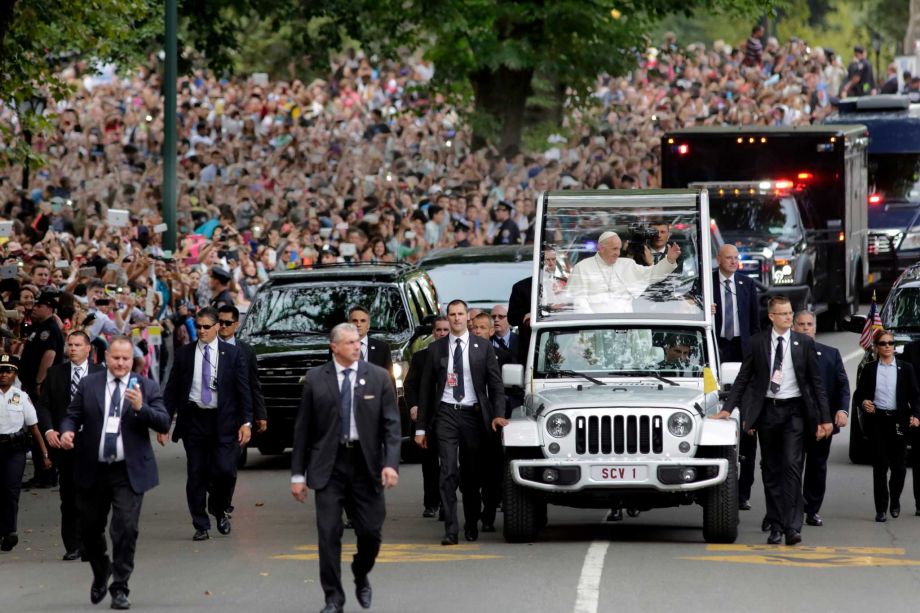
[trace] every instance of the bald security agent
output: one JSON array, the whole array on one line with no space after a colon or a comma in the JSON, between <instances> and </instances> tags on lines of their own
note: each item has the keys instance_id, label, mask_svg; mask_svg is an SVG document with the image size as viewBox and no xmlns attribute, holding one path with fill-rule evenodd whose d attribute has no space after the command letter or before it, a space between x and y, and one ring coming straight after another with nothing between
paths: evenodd
<instances>
[{"instance_id":1,"label":"bald security agent","mask_svg":"<svg viewBox=\"0 0 920 613\"><path fill-rule=\"evenodd\" d=\"M351 563L356 596L361 608L371 607L372 591L368 576L374 565L382 540L382 526L386 515L384 489L397 486L401 439L400 419L393 386L388 371L360 359L360 337L355 325L344 323L334 327L329 338L334 360L307 372L294 434L291 476L291 492L296 501L305 502L308 488L314 490L318 535L320 578L326 603L321 613L340 613L344 607L345 595L341 580L341 540L343 532L343 508L352 520L358 547Z\"/></svg>"},{"instance_id":2,"label":"bald security agent","mask_svg":"<svg viewBox=\"0 0 920 613\"><path fill-rule=\"evenodd\" d=\"M144 494L159 484L157 467L150 441L150 432L167 433L171 420L164 406L159 386L155 381L131 372L134 358L133 345L129 337L112 338L106 355L107 371L86 375L80 382L61 425L61 447L74 450L75 484L80 517L83 557L90 562L94 578L89 592L92 604L100 603L108 590L111 594L111 609L129 609L129 581L133 572L140 513ZM111 511L110 529L113 557L107 555L105 530Z\"/></svg>"}]
</instances>

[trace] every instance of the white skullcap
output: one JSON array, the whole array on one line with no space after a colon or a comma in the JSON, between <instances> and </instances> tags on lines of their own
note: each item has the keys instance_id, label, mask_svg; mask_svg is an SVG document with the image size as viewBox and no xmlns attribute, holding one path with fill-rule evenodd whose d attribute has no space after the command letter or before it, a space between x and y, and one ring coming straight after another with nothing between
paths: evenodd
<instances>
[{"instance_id":1,"label":"white skullcap","mask_svg":"<svg viewBox=\"0 0 920 613\"><path fill-rule=\"evenodd\" d=\"M611 231L606 231L601 234L599 240L598 238L598 243L601 243L611 238L618 237L618 233Z\"/></svg>"}]
</instances>

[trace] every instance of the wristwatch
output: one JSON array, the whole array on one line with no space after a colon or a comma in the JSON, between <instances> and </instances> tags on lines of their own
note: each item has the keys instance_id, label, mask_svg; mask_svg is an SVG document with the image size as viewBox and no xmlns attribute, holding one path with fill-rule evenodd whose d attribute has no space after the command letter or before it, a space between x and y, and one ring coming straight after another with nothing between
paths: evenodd
<instances>
[{"instance_id":1,"label":"wristwatch","mask_svg":"<svg viewBox=\"0 0 920 613\"><path fill-rule=\"evenodd\" d=\"M252 426L251 422L247 422L247 423L242 424L242 427L247 427L251 428Z\"/></svg>"}]
</instances>

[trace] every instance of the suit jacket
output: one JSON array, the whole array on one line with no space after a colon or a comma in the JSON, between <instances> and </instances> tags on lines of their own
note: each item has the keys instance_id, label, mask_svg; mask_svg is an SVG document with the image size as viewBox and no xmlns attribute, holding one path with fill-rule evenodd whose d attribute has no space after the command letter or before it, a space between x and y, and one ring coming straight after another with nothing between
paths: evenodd
<instances>
[{"instance_id":1,"label":"suit jacket","mask_svg":"<svg viewBox=\"0 0 920 613\"><path fill-rule=\"evenodd\" d=\"M44 434L50 430L60 431L61 424L66 414L71 401L70 388L72 373L70 362L66 362L49 367L36 408L38 415L40 431ZM85 365L88 369L84 376L97 372L106 370L102 365L94 364L88 359Z\"/></svg>"},{"instance_id":2,"label":"suit jacket","mask_svg":"<svg viewBox=\"0 0 920 613\"><path fill-rule=\"evenodd\" d=\"M403 387L407 406L410 408L419 406L419 396L421 381L425 362L427 359L428 347L415 352L412 356L408 370L405 377Z\"/></svg>"},{"instance_id":3,"label":"suit jacket","mask_svg":"<svg viewBox=\"0 0 920 613\"><path fill-rule=\"evenodd\" d=\"M742 428L746 430L755 428L767 398L771 373L771 328L752 337L751 342L751 352L743 361L728 398L723 406L727 411L739 406L742 416ZM820 375L814 341L806 335L791 331L790 336L790 347L788 353L792 360L797 383L807 410L807 419L810 425L828 423L832 421L826 393Z\"/></svg>"},{"instance_id":4,"label":"suit jacket","mask_svg":"<svg viewBox=\"0 0 920 613\"><path fill-rule=\"evenodd\" d=\"M330 362L309 370L305 378L303 393L295 426L292 459L292 475L306 475L307 486L314 490L324 488L329 481L338 451L341 429L340 390L334 362ZM367 362L359 361L355 378L353 412L357 428L360 446L377 493L383 489L379 476L384 466L398 470L401 441L401 427L394 389L388 371Z\"/></svg>"},{"instance_id":5,"label":"suit jacket","mask_svg":"<svg viewBox=\"0 0 920 613\"><path fill-rule=\"evenodd\" d=\"M524 325L524 317L530 313L531 303L531 297L533 281L532 277L528 277L517 282L513 285L508 307L508 320L511 325L517 327L519 336L518 343L517 359L519 364L526 364L531 334L530 324Z\"/></svg>"},{"instance_id":6,"label":"suit jacket","mask_svg":"<svg viewBox=\"0 0 920 613\"><path fill-rule=\"evenodd\" d=\"M135 412L128 401L124 400L121 421L121 431L126 465L131 489L140 495L158 485L158 473L149 434L150 429L160 433L168 433L170 424L170 417L164 406L159 386L155 381L139 375L135 375L141 386L143 401L140 411ZM75 432L74 448L75 484L80 489L93 489L97 478L99 448L105 422L105 413L107 370L84 376L61 424L61 432Z\"/></svg>"},{"instance_id":7,"label":"suit jacket","mask_svg":"<svg viewBox=\"0 0 920 613\"><path fill-rule=\"evenodd\" d=\"M849 414L850 392L850 386L842 358L839 351L835 348L816 342L815 347L817 352L819 372L828 398L829 409L832 419L839 410ZM834 434L839 433L839 428L834 425Z\"/></svg>"},{"instance_id":8,"label":"suit jacket","mask_svg":"<svg viewBox=\"0 0 920 613\"><path fill-rule=\"evenodd\" d=\"M491 421L497 417L505 417L505 402L504 387L497 358L491 341L469 334L469 353L470 373L477 398L487 430L491 430ZM428 354L422 376L419 398L419 408L417 424L418 429L432 432L437 417L439 405L446 385L450 336L432 342L428 348Z\"/></svg>"},{"instance_id":9,"label":"suit jacket","mask_svg":"<svg viewBox=\"0 0 920 613\"><path fill-rule=\"evenodd\" d=\"M920 391L911 365L896 357L897 374L896 397L898 419L903 426L907 427L911 415L920 418ZM860 411L860 416L865 414L861 404L865 400L874 401L878 364L877 360L864 365L858 379L853 401Z\"/></svg>"},{"instance_id":10,"label":"suit jacket","mask_svg":"<svg viewBox=\"0 0 920 613\"><path fill-rule=\"evenodd\" d=\"M753 281L742 274L735 272L734 279L736 308L738 312L738 321L740 330L736 331L736 335L740 337L743 355L747 357L751 349L751 337L760 331L759 299L756 287ZM721 336L723 328L723 312L722 291L720 283L720 274L717 269L713 274L713 299L716 306L716 310L714 323L717 337Z\"/></svg>"},{"instance_id":11,"label":"suit jacket","mask_svg":"<svg viewBox=\"0 0 920 613\"><path fill-rule=\"evenodd\" d=\"M513 361L505 362L500 361L502 365L505 363L517 363L517 357L520 352L520 339L517 333L511 332L509 339L508 347L502 350L509 354ZM498 340L498 336L493 335L490 340L493 344L493 348ZM496 347L496 349L503 349L500 347Z\"/></svg>"},{"instance_id":12,"label":"suit jacket","mask_svg":"<svg viewBox=\"0 0 920 613\"><path fill-rule=\"evenodd\" d=\"M220 442L229 442L237 439L239 429L242 424L251 422L253 418L252 403L252 396L246 362L244 355L239 347L218 340L218 371L217 375L218 413L218 433ZM165 404L171 419L176 416L176 426L173 433L173 441L181 439L185 432L188 408L198 343L193 342L180 347L176 352L174 363L165 391Z\"/></svg>"},{"instance_id":13,"label":"suit jacket","mask_svg":"<svg viewBox=\"0 0 920 613\"><path fill-rule=\"evenodd\" d=\"M254 350L250 344L235 338L235 343L242 353L244 358L249 376L249 382L251 390L252 402L252 412L254 420L267 420L267 415L262 388L259 378L257 358Z\"/></svg>"},{"instance_id":14,"label":"suit jacket","mask_svg":"<svg viewBox=\"0 0 920 613\"><path fill-rule=\"evenodd\" d=\"M392 373L392 354L389 346L386 342L368 335L367 338L368 345L367 356L367 361ZM330 361L334 358L330 347L328 354Z\"/></svg>"}]
</instances>

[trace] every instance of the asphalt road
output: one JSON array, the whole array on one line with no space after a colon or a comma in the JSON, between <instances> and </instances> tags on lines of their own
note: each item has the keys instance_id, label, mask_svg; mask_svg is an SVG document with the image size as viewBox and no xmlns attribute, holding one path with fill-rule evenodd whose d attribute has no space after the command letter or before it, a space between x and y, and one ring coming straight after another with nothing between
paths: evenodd
<instances>
[{"instance_id":1,"label":"asphalt road","mask_svg":"<svg viewBox=\"0 0 920 613\"><path fill-rule=\"evenodd\" d=\"M882 524L874 523L870 468L847 462L847 431L833 442L826 502L822 511L826 526L806 529L801 547L767 546L759 527L764 510L759 476L750 511L741 513L740 539L732 546L706 546L701 536L702 511L697 507L652 511L616 524L604 523L604 513L551 507L549 524L540 543L507 545L498 534L483 534L479 541L445 549L438 544L442 532L437 521L421 518L421 476L419 465L402 466L400 487L389 493L383 552L372 575L375 611L491 612L698 611L859 611L878 603L888 610L912 610L920 582L920 517L914 517L909 478L901 518ZM302 506L289 497L287 457L250 456L250 465L240 473L232 535L195 544L184 496L184 453L179 445L157 451L162 484L145 497L131 598L135 609L154 611L316 611L324 604L319 582L312 498ZM24 492L20 517L21 544L11 553L0 555L0 600L3 612L93 610L88 597L91 572L87 564L61 561L56 490ZM818 339L841 349L852 381L855 375L857 334L834 333ZM349 600L345 610L357 610L346 565L345 578ZM354 543L354 535L347 531L345 543Z\"/></svg>"}]
</instances>

